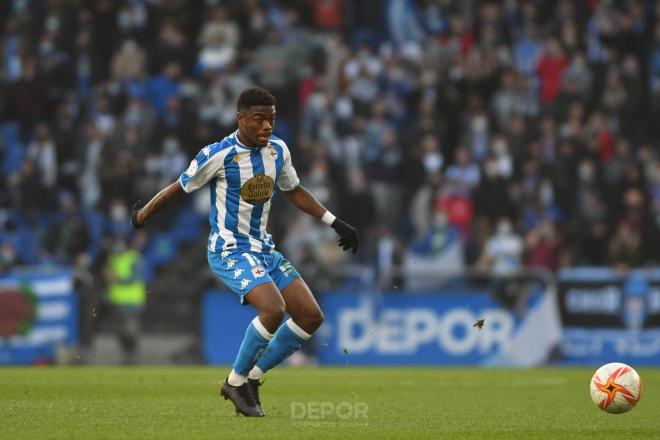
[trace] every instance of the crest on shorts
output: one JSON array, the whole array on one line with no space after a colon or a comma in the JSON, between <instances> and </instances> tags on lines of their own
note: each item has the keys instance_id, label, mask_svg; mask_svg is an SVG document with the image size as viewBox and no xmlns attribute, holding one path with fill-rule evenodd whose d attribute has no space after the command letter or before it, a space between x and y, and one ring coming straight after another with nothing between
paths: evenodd
<instances>
[{"instance_id":1,"label":"crest on shorts","mask_svg":"<svg viewBox=\"0 0 660 440\"><path fill-rule=\"evenodd\" d=\"M260 278L264 276L265 274L265 270L263 267L259 266L253 266L252 269L252 274L254 278Z\"/></svg>"}]
</instances>

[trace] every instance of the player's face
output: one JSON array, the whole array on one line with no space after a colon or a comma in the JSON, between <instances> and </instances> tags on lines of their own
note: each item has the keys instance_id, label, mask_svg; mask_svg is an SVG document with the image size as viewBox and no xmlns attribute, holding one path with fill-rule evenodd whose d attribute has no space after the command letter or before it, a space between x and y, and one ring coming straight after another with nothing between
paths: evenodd
<instances>
[{"instance_id":1,"label":"player's face","mask_svg":"<svg viewBox=\"0 0 660 440\"><path fill-rule=\"evenodd\" d=\"M238 113L239 130L250 144L262 147L267 145L274 128L275 122L275 106L254 106Z\"/></svg>"}]
</instances>

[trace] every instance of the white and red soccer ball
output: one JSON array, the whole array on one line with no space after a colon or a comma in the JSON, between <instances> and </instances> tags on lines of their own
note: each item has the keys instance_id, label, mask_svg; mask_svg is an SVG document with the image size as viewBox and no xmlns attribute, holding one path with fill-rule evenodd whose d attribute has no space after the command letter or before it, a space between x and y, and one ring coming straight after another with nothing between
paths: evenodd
<instances>
[{"instance_id":1,"label":"white and red soccer ball","mask_svg":"<svg viewBox=\"0 0 660 440\"><path fill-rule=\"evenodd\" d=\"M627 412L634 407L641 397L642 385L640 377L633 368L625 364L616 362L601 366L595 373L592 378L590 385L590 393L594 404L604 411L615 414Z\"/></svg>"}]
</instances>

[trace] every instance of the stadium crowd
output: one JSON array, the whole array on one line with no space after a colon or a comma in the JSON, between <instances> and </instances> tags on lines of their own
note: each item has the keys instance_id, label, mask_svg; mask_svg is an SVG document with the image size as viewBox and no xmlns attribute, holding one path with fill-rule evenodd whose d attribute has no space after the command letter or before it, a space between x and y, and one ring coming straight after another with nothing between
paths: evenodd
<instances>
[{"instance_id":1,"label":"stadium crowd","mask_svg":"<svg viewBox=\"0 0 660 440\"><path fill-rule=\"evenodd\" d=\"M96 264L111 237L129 234L128 217L131 202L149 197L180 174L199 149L235 130L235 99L243 88L257 84L270 90L278 97L276 133L287 141L302 182L330 209L361 230L364 245L354 261L377 268L380 274L392 274L392 267L418 266L504 270L527 264L555 270L566 265L639 266L660 261L660 4L644 0L529 1L373 0L6 0L0 6L0 126L0 232L0 271L16 265L46 262ZM335 247L333 231L280 201L271 214L271 229L280 248L294 263L327 266L351 258ZM197 194L191 208L203 218L208 195ZM170 223L149 227L149 234L168 229Z\"/></svg>"}]
</instances>

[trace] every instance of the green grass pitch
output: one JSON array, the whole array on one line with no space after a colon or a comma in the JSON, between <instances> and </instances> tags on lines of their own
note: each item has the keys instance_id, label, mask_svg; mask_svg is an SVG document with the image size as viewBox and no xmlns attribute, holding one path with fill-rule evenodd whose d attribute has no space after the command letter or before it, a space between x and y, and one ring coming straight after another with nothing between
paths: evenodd
<instances>
[{"instance_id":1,"label":"green grass pitch","mask_svg":"<svg viewBox=\"0 0 660 440\"><path fill-rule=\"evenodd\" d=\"M522 370L492 369L404 368L362 368L348 366L335 368L280 368L269 373L262 389L262 400L267 417L259 419L236 417L231 404L218 396L218 386L227 372L227 368L195 367L100 367L0 368L0 439L296 439L300 438L323 439L425 439L660 439L660 402L656 396L660 385L660 370L638 369L645 387L638 406L627 414L613 415L603 413L592 404L588 391L589 381L595 369L553 368ZM366 417L349 417L353 409L366 405ZM322 404L327 412L321 419Z\"/></svg>"}]
</instances>

